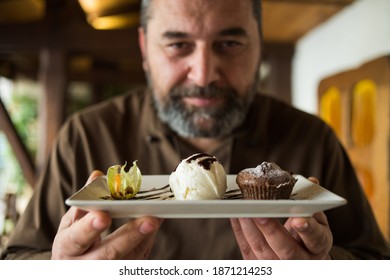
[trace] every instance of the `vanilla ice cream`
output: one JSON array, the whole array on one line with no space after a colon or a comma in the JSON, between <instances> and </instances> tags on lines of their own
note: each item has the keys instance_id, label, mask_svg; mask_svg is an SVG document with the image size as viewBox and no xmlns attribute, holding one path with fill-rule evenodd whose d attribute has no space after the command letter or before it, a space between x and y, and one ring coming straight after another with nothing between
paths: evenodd
<instances>
[{"instance_id":1,"label":"vanilla ice cream","mask_svg":"<svg viewBox=\"0 0 390 280\"><path fill-rule=\"evenodd\" d=\"M177 200L200 200L221 199L225 194L227 188L226 177L226 173L223 167L217 158L200 152L199 154L195 154L181 161L174 172L170 176L169 181L170 187Z\"/></svg>"}]
</instances>

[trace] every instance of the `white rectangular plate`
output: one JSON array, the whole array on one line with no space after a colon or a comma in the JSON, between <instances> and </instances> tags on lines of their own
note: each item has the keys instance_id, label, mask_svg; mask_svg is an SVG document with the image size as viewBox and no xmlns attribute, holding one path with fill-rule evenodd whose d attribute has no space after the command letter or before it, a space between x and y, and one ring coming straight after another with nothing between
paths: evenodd
<instances>
[{"instance_id":1,"label":"white rectangular plate","mask_svg":"<svg viewBox=\"0 0 390 280\"><path fill-rule=\"evenodd\" d=\"M295 185L290 199L286 200L252 200L234 199L183 201L171 199L167 200L148 200L144 199L118 200L108 200L101 197L111 196L106 181L106 177L99 177L91 183L85 186L72 196L66 200L66 205L73 206L89 211L96 210L106 211L114 218L149 216L153 216L163 218L224 218L247 217L289 217L310 216L315 213L340 206L347 203L345 199L312 182L300 175L294 175L298 180ZM147 176L143 175L142 181L141 191L150 191L156 188L161 188L168 185L169 175L155 175ZM228 191L239 191L235 181L236 175L228 175L227 179Z\"/></svg>"}]
</instances>

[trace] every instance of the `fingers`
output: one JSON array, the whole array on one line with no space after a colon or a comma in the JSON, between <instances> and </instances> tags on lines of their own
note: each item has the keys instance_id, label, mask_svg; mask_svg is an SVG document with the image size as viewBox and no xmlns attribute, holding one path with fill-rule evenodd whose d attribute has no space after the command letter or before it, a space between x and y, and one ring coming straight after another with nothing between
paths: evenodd
<instances>
[{"instance_id":1,"label":"fingers","mask_svg":"<svg viewBox=\"0 0 390 280\"><path fill-rule=\"evenodd\" d=\"M277 219L267 218L243 219L231 219L231 224L244 259L324 259L329 258L329 252L332 246L333 240L331 232L329 228L325 214L322 212L316 213L313 217L303 218L290 218L283 226Z\"/></svg>"},{"instance_id":2,"label":"fingers","mask_svg":"<svg viewBox=\"0 0 390 280\"><path fill-rule=\"evenodd\" d=\"M68 259L77 257L83 254L94 244L96 240L100 238L101 233L109 227L111 223L111 218L105 212L91 212L87 213L72 207L64 216L62 220L57 234L53 242L52 255L52 259L63 258Z\"/></svg>"},{"instance_id":3,"label":"fingers","mask_svg":"<svg viewBox=\"0 0 390 280\"><path fill-rule=\"evenodd\" d=\"M124 225L102 240L100 238L101 234L111 225L111 218L107 213L100 211L85 212L72 206L67 213L63 216L56 236L53 243L52 252L52 259L118 259L127 258L136 259L148 257L155 238L155 234L163 221L156 218L149 217L145 217L133 220ZM87 184L91 182L98 177L104 175L101 171L93 171L87 181Z\"/></svg>"},{"instance_id":4,"label":"fingers","mask_svg":"<svg viewBox=\"0 0 390 280\"><path fill-rule=\"evenodd\" d=\"M107 213L101 212L94 212L86 213L75 208L71 208L64 217L53 244L52 255L52 259L121 259L125 258L130 259L143 259L147 258L154 242L155 234L160 226L161 221L155 218L149 217L138 218L127 223L108 236L104 240L100 240L100 234L110 226L111 220Z\"/></svg>"},{"instance_id":5,"label":"fingers","mask_svg":"<svg viewBox=\"0 0 390 280\"><path fill-rule=\"evenodd\" d=\"M284 226L289 232L291 235L296 241L297 242L302 245L303 245L303 242L300 237L296 230L291 226L291 220L293 219L289 219L285 222Z\"/></svg>"},{"instance_id":6,"label":"fingers","mask_svg":"<svg viewBox=\"0 0 390 280\"><path fill-rule=\"evenodd\" d=\"M77 220L86 215L88 212L82 210L75 207L71 207L61 220L58 231L60 232L61 231L69 227L73 223Z\"/></svg>"},{"instance_id":7,"label":"fingers","mask_svg":"<svg viewBox=\"0 0 390 280\"><path fill-rule=\"evenodd\" d=\"M151 251L157 234L157 230L154 230L156 231L150 233L148 237L146 237L144 241L140 242L136 248L127 255L122 258L125 259L148 259L149 256ZM157 227L159 228L161 225L163 221L163 219L157 219L158 223Z\"/></svg>"},{"instance_id":8,"label":"fingers","mask_svg":"<svg viewBox=\"0 0 390 280\"><path fill-rule=\"evenodd\" d=\"M232 219L234 218L230 219L231 224L235 237L240 249L242 255L244 260L247 260L256 259L256 256L254 255L252 250L249 244L246 240L246 238L241 226L239 219Z\"/></svg>"},{"instance_id":9,"label":"fingers","mask_svg":"<svg viewBox=\"0 0 390 280\"><path fill-rule=\"evenodd\" d=\"M266 242L269 246L270 250L276 255L278 259L306 259L304 252L297 241L290 233L277 219L267 218L258 218L254 220L258 228L262 233Z\"/></svg>"},{"instance_id":10,"label":"fingers","mask_svg":"<svg viewBox=\"0 0 390 280\"><path fill-rule=\"evenodd\" d=\"M258 227L254 220L249 218L241 218L239 219L231 219L231 224L243 257L245 259L277 259L277 257L273 251L270 247L267 241Z\"/></svg>"},{"instance_id":11,"label":"fingers","mask_svg":"<svg viewBox=\"0 0 390 280\"><path fill-rule=\"evenodd\" d=\"M160 221L153 217L143 217L131 221L121 227L107 237L97 246L90 252L94 254L93 259L121 259L125 258L130 259L142 259L148 256L154 240L154 235L160 227Z\"/></svg>"},{"instance_id":12,"label":"fingers","mask_svg":"<svg viewBox=\"0 0 390 280\"><path fill-rule=\"evenodd\" d=\"M319 184L319 180L315 177L310 177L307 179L316 184Z\"/></svg>"},{"instance_id":13,"label":"fingers","mask_svg":"<svg viewBox=\"0 0 390 280\"><path fill-rule=\"evenodd\" d=\"M103 176L104 176L104 173L98 170L94 170L94 172L93 170L89 177L86 184L89 184L90 183L98 177Z\"/></svg>"},{"instance_id":14,"label":"fingers","mask_svg":"<svg viewBox=\"0 0 390 280\"><path fill-rule=\"evenodd\" d=\"M306 248L315 258L327 258L333 243L333 237L328 225L327 219L324 213L320 212L313 215L313 217L305 218L295 218L291 220L291 226L297 233L300 237Z\"/></svg>"}]
</instances>

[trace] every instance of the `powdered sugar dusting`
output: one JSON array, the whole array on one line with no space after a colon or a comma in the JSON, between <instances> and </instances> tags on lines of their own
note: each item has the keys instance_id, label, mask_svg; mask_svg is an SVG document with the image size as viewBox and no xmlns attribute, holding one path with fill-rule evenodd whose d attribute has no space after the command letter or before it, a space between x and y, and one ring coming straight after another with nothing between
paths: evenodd
<instances>
[{"instance_id":1,"label":"powdered sugar dusting","mask_svg":"<svg viewBox=\"0 0 390 280\"><path fill-rule=\"evenodd\" d=\"M287 171L282 170L277 164L268 162L264 162L254 168L248 168L243 170L242 172L245 172L251 174L251 175L259 177L265 175L267 175L274 176Z\"/></svg>"}]
</instances>

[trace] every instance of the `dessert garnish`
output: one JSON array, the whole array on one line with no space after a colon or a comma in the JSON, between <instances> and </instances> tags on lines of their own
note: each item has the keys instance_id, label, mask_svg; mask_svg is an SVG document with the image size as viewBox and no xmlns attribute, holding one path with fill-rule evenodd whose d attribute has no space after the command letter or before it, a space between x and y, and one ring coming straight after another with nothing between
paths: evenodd
<instances>
[{"instance_id":1,"label":"dessert garnish","mask_svg":"<svg viewBox=\"0 0 390 280\"><path fill-rule=\"evenodd\" d=\"M125 170L127 163L126 161L123 166L117 165L112 166L108 168L107 173L107 181L110 192L113 199L121 200L125 200L133 198L140 190L142 178L142 175L135 161L134 161L132 166L127 173Z\"/></svg>"}]
</instances>

